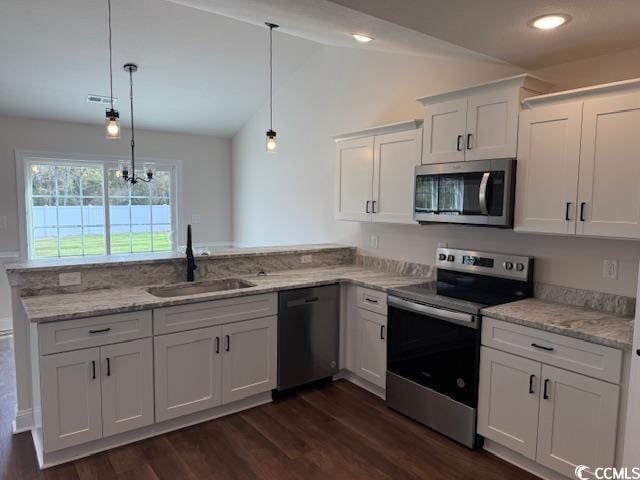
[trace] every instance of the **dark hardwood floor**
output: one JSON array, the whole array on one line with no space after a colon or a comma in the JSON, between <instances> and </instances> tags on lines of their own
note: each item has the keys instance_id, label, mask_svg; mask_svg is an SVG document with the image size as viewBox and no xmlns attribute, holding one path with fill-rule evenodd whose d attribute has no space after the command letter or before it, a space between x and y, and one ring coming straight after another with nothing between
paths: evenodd
<instances>
[{"instance_id":1,"label":"dark hardwood floor","mask_svg":"<svg viewBox=\"0 0 640 480\"><path fill-rule=\"evenodd\" d=\"M370 479L374 480L413 479L439 480L444 479L519 479L532 480L537 478L482 451L471 451L420 425L386 408L383 402L374 396L345 381L313 388L260 407L122 447L61 466L39 471L30 434L11 435L11 424L15 402L11 339L0 339L0 474L6 480L57 479L85 480L110 479L152 480L213 479L276 479L281 480L304 479Z\"/></svg>"}]
</instances>

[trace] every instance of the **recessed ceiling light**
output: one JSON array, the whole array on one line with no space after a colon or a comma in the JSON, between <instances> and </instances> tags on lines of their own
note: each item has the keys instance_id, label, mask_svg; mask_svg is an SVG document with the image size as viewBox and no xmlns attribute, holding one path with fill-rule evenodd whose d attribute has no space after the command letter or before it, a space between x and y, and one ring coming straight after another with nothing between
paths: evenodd
<instances>
[{"instance_id":1,"label":"recessed ceiling light","mask_svg":"<svg viewBox=\"0 0 640 480\"><path fill-rule=\"evenodd\" d=\"M354 34L352 35L355 40L361 43L367 43L373 40L373 38L367 35L361 34Z\"/></svg>"},{"instance_id":2,"label":"recessed ceiling light","mask_svg":"<svg viewBox=\"0 0 640 480\"><path fill-rule=\"evenodd\" d=\"M534 18L530 23L532 27L543 30L549 30L554 29L567 23L571 20L570 16L566 14L550 14Z\"/></svg>"}]
</instances>

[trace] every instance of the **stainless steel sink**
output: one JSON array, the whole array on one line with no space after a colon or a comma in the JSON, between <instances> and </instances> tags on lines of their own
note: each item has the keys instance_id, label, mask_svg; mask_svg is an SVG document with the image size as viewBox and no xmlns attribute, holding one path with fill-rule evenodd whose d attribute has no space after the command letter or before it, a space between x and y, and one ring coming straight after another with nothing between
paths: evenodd
<instances>
[{"instance_id":1,"label":"stainless steel sink","mask_svg":"<svg viewBox=\"0 0 640 480\"><path fill-rule=\"evenodd\" d=\"M256 286L252 283L241 279L230 278L213 280L192 283L188 283L158 287L149 288L147 292L157 297L167 298L168 297L178 297L199 294L241 289Z\"/></svg>"}]
</instances>

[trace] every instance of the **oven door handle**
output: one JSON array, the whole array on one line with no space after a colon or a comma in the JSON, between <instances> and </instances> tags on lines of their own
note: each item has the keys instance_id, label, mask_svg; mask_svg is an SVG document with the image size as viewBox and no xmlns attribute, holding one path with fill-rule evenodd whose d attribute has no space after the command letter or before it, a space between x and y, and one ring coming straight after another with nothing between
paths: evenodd
<instances>
[{"instance_id":1,"label":"oven door handle","mask_svg":"<svg viewBox=\"0 0 640 480\"><path fill-rule=\"evenodd\" d=\"M443 309L409 301L393 296L388 296L388 305L416 313L430 316L437 319L466 326L472 328L478 328L478 326L474 315L470 314Z\"/></svg>"},{"instance_id":2,"label":"oven door handle","mask_svg":"<svg viewBox=\"0 0 640 480\"><path fill-rule=\"evenodd\" d=\"M484 172L481 181L479 191L479 202L480 210L483 215L488 215L488 208L487 204L488 196L488 186L491 174L491 172Z\"/></svg>"}]
</instances>

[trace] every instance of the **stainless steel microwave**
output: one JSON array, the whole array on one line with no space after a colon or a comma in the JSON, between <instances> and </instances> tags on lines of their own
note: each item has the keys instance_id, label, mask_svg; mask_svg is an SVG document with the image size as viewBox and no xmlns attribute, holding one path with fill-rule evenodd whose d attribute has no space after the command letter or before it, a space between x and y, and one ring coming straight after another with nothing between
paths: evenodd
<instances>
[{"instance_id":1,"label":"stainless steel microwave","mask_svg":"<svg viewBox=\"0 0 640 480\"><path fill-rule=\"evenodd\" d=\"M491 160L469 161L435 164L417 165L415 173L414 219L422 224L439 223L471 224L505 228L511 228L513 224L513 216L515 193L515 159L495 159Z\"/></svg>"}]
</instances>

